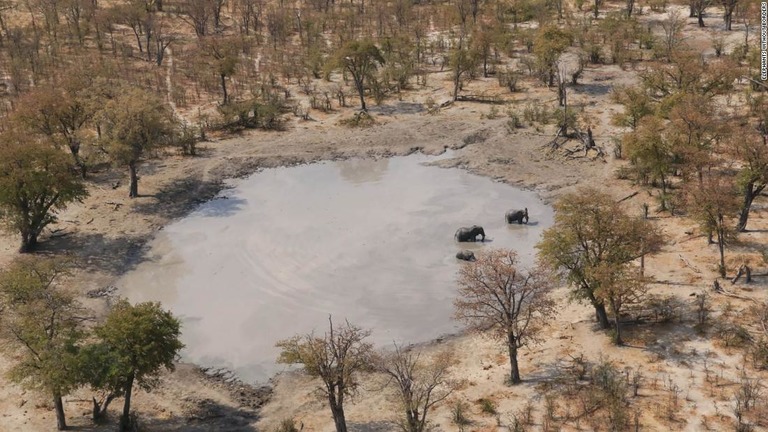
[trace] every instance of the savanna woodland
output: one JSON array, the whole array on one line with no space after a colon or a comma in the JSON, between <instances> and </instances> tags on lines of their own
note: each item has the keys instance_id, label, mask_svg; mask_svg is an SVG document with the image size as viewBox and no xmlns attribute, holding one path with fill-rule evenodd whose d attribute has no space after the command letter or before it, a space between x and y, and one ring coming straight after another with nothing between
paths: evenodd
<instances>
[{"instance_id":1,"label":"savanna woodland","mask_svg":"<svg viewBox=\"0 0 768 432\"><path fill-rule=\"evenodd\" d=\"M760 2L747 0L0 0L0 218L5 229L0 237L0 430L246 430L250 431L445 430L768 431L768 83L760 80ZM456 262L454 284L445 287L463 332L433 341L398 341L391 347L372 344L369 336L387 330L362 328L338 315L278 344L280 364L297 365L260 388L223 369L205 369L183 361L183 320L158 302L128 302L111 283L146 258L146 244L159 229L217 195L229 179L267 168L331 160L441 152L453 150L438 166L462 169L538 193L556 212L532 252L482 246L475 261ZM270 337L255 327L253 337Z\"/></svg>"}]
</instances>

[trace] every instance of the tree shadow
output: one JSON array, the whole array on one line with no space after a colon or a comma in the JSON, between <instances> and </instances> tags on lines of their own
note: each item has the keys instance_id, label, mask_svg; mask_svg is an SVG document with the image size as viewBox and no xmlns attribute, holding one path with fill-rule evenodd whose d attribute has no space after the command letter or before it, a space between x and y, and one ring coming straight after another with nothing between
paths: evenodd
<instances>
[{"instance_id":1,"label":"tree shadow","mask_svg":"<svg viewBox=\"0 0 768 432\"><path fill-rule=\"evenodd\" d=\"M398 102L391 105L381 105L367 108L369 112L381 115L387 115L389 116L399 114L416 114L424 112L424 105L420 103L402 102Z\"/></svg>"},{"instance_id":2,"label":"tree shadow","mask_svg":"<svg viewBox=\"0 0 768 432\"><path fill-rule=\"evenodd\" d=\"M204 399L196 402L196 406L184 415L167 418L160 418L140 415L139 419L141 428L148 430L176 431L193 432L225 431L232 432L256 432L257 430L254 425L260 417L256 411L244 408L237 408L223 405L210 399Z\"/></svg>"},{"instance_id":3,"label":"tree shadow","mask_svg":"<svg viewBox=\"0 0 768 432\"><path fill-rule=\"evenodd\" d=\"M169 219L177 219L190 213L195 207L212 199L225 187L224 183L218 180L208 181L192 177L172 181L159 192L152 197L155 199L134 204L133 211L142 214L158 214Z\"/></svg>"},{"instance_id":4,"label":"tree shadow","mask_svg":"<svg viewBox=\"0 0 768 432\"><path fill-rule=\"evenodd\" d=\"M375 421L371 422L366 422L362 423L352 422L348 423L348 427L350 432L387 432L399 430L396 424L392 422L388 421Z\"/></svg>"},{"instance_id":5,"label":"tree shadow","mask_svg":"<svg viewBox=\"0 0 768 432\"><path fill-rule=\"evenodd\" d=\"M136 236L123 236L116 238L109 238L101 233L73 233L73 234L61 237L42 237L36 252L40 254L54 254L59 255L68 254L76 259L77 268L92 271L102 271L115 276L121 275L135 268L141 263L147 260L148 242L150 235Z\"/></svg>"},{"instance_id":6,"label":"tree shadow","mask_svg":"<svg viewBox=\"0 0 768 432\"><path fill-rule=\"evenodd\" d=\"M608 94L611 90L612 86L605 84L589 83L591 84L581 83L577 85L569 87L574 93L579 94L587 94L593 96L603 96Z\"/></svg>"}]
</instances>

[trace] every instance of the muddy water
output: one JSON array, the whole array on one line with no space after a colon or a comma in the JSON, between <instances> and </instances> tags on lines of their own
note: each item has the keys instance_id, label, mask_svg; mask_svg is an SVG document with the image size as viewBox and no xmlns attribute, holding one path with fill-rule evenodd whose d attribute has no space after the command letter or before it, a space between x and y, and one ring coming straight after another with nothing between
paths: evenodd
<instances>
[{"instance_id":1,"label":"muddy water","mask_svg":"<svg viewBox=\"0 0 768 432\"><path fill-rule=\"evenodd\" d=\"M455 169L444 169L422 165L435 157L417 155L387 159L331 162L291 168L270 169L254 175L204 205L188 217L169 226L153 241L150 259L118 281L119 290L132 301L159 300L183 319L184 359L205 366L229 367L248 381L262 381L285 367L275 364L277 340L315 329L322 334L329 315L374 330L372 341L382 346L393 341L418 342L456 331L461 327L451 317L457 267L456 252L464 247L476 251L492 247L514 248L530 263L541 231L552 223L552 211L531 192L524 191ZM483 225L490 241L474 244L453 242L456 228L474 224ZM506 209L528 207L531 224L508 226L503 219Z\"/></svg>"}]
</instances>

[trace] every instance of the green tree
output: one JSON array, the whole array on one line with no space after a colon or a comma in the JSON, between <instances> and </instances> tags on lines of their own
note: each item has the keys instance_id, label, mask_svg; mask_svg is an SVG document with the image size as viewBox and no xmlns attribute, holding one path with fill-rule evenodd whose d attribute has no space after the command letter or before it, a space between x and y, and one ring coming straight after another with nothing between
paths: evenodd
<instances>
[{"instance_id":1,"label":"green tree","mask_svg":"<svg viewBox=\"0 0 768 432\"><path fill-rule=\"evenodd\" d=\"M546 321L554 312L554 303L549 296L552 286L547 271L543 268L526 271L518 268L518 259L515 251L497 249L479 256L477 261L464 264L459 271L458 283L459 287L458 297L454 300L455 318L468 323L474 330L492 330L497 338L503 341L507 347L511 369L510 382L515 385L521 382L518 361L518 349L539 341L539 337Z\"/></svg>"},{"instance_id":2,"label":"green tree","mask_svg":"<svg viewBox=\"0 0 768 432\"><path fill-rule=\"evenodd\" d=\"M542 262L565 278L572 287L571 294L574 299L588 302L594 307L598 324L605 330L610 327L606 309L607 298L613 288L602 286L607 279L617 286L621 281L617 276L630 273L629 269L635 260L660 249L663 239L656 229L646 220L628 215L611 196L592 188L584 188L562 196L555 205L555 224L543 233L541 242L536 246Z\"/></svg>"},{"instance_id":3,"label":"green tree","mask_svg":"<svg viewBox=\"0 0 768 432\"><path fill-rule=\"evenodd\" d=\"M50 224L56 222L56 211L63 210L69 203L80 200L86 196L87 192L81 179L66 156L58 150L42 142L34 136L29 136L22 133L19 128L11 127L0 136L0 214L11 229L21 234L20 253L33 251L37 245L39 236L43 229Z\"/></svg>"},{"instance_id":4,"label":"green tree","mask_svg":"<svg viewBox=\"0 0 768 432\"><path fill-rule=\"evenodd\" d=\"M323 384L319 390L329 403L337 432L346 432L347 428L344 407L345 397L353 395L359 384L357 377L358 373L371 368L372 345L364 340L372 333L346 322L341 328L335 328L329 316L330 331L322 337L318 337L313 334L298 336L280 341L275 345L282 350L277 362L287 364L302 364L307 375L321 379Z\"/></svg>"},{"instance_id":5,"label":"green tree","mask_svg":"<svg viewBox=\"0 0 768 432\"><path fill-rule=\"evenodd\" d=\"M137 169L139 161L150 151L160 146L172 144L176 131L176 122L167 106L156 96L143 90L134 88L124 90L107 103L102 114L102 124L103 138L106 142L109 155L115 164L128 166L130 175L129 198L138 197L138 180Z\"/></svg>"},{"instance_id":6,"label":"green tree","mask_svg":"<svg viewBox=\"0 0 768 432\"><path fill-rule=\"evenodd\" d=\"M622 150L626 153L639 182L646 183L650 181L654 184L660 183L662 191L661 202L662 208L666 210L667 192L669 185L669 174L676 160L672 142L669 137L665 126L662 120L655 116L646 116L641 120L637 129L623 136L622 141Z\"/></svg>"},{"instance_id":7,"label":"green tree","mask_svg":"<svg viewBox=\"0 0 768 432\"><path fill-rule=\"evenodd\" d=\"M360 98L362 111L367 111L364 95L365 91L365 81L371 78L373 73L377 70L378 66L386 62L378 48L371 40L365 40L348 42L337 51L329 65L333 68L340 67L351 74L357 91Z\"/></svg>"},{"instance_id":8,"label":"green tree","mask_svg":"<svg viewBox=\"0 0 768 432\"><path fill-rule=\"evenodd\" d=\"M459 92L462 88L467 76L471 74L478 66L479 60L479 56L477 52L469 48L466 43L460 41L457 46L452 52L450 56L449 62L452 69L453 93L453 101L457 100Z\"/></svg>"},{"instance_id":9,"label":"green tree","mask_svg":"<svg viewBox=\"0 0 768 432\"><path fill-rule=\"evenodd\" d=\"M83 309L72 292L65 290L60 286L61 278L66 272L66 263L58 259L45 259L34 257L21 257L0 274L0 335L16 361L10 372L11 379L27 387L44 393L51 397L54 404L58 429L63 431L67 427L62 398L77 387L77 348L84 335L82 323L85 318Z\"/></svg>"},{"instance_id":10,"label":"green tree","mask_svg":"<svg viewBox=\"0 0 768 432\"><path fill-rule=\"evenodd\" d=\"M236 37L211 36L200 40L200 49L201 53L200 60L203 66L213 71L219 79L220 84L222 91L222 105L228 105L230 98L227 87L227 79L231 78L236 72L242 45L242 41Z\"/></svg>"},{"instance_id":11,"label":"green tree","mask_svg":"<svg viewBox=\"0 0 768 432\"><path fill-rule=\"evenodd\" d=\"M148 302L131 305L127 300L121 299L115 304L104 322L94 329L99 342L84 349L83 364L98 367L94 370L86 368L85 380L95 388L104 389L111 395L124 397L124 406L120 421L120 431L132 430L130 412L134 383L148 392L159 384L159 376L162 369L175 370L174 362L183 346L180 340L180 322L171 312L163 310L158 302Z\"/></svg>"},{"instance_id":12,"label":"green tree","mask_svg":"<svg viewBox=\"0 0 768 432\"><path fill-rule=\"evenodd\" d=\"M743 197L736 231L745 232L753 200L763 192L768 184L768 141L765 134L760 131L748 127L733 131L729 136L729 148L737 159L742 162L737 181Z\"/></svg>"},{"instance_id":13,"label":"green tree","mask_svg":"<svg viewBox=\"0 0 768 432\"><path fill-rule=\"evenodd\" d=\"M572 38L570 33L553 25L543 27L537 31L533 51L536 58L543 82L552 87L558 71L557 64L561 54L571 45Z\"/></svg>"},{"instance_id":14,"label":"green tree","mask_svg":"<svg viewBox=\"0 0 768 432\"><path fill-rule=\"evenodd\" d=\"M735 234L731 221L734 215L738 214L739 210L738 190L732 178L711 172L704 176L701 182L687 184L684 195L684 203L687 210L699 223L703 231L707 232L710 239L715 233L719 254L719 264L718 269L721 277L726 277L726 269L724 255L725 247Z\"/></svg>"},{"instance_id":15,"label":"green tree","mask_svg":"<svg viewBox=\"0 0 768 432\"><path fill-rule=\"evenodd\" d=\"M629 127L633 130L637 129L641 119L654 113L654 104L650 97L641 89L637 87L618 87L617 85L612 94L612 98L614 102L621 104L624 108L624 113L614 115L613 120L616 125L621 126Z\"/></svg>"}]
</instances>

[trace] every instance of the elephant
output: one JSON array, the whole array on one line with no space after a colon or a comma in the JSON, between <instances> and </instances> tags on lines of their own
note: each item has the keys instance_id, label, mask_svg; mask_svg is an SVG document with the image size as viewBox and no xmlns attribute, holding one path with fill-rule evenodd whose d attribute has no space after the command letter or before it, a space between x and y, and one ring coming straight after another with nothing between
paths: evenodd
<instances>
[{"instance_id":1,"label":"elephant","mask_svg":"<svg viewBox=\"0 0 768 432\"><path fill-rule=\"evenodd\" d=\"M456 254L456 258L460 260L469 261L474 261L477 259L476 258L473 252L469 250L461 250Z\"/></svg>"},{"instance_id":2,"label":"elephant","mask_svg":"<svg viewBox=\"0 0 768 432\"><path fill-rule=\"evenodd\" d=\"M523 210L511 210L506 213L505 217L508 224L510 224L516 221L519 224L528 223L529 219L528 213L528 209L526 208Z\"/></svg>"},{"instance_id":3,"label":"elephant","mask_svg":"<svg viewBox=\"0 0 768 432\"><path fill-rule=\"evenodd\" d=\"M479 234L481 237L481 241L485 241L485 234L484 229L480 226L474 225L470 227L463 227L458 229L455 235L455 239L459 242L473 242L477 241L476 238Z\"/></svg>"}]
</instances>

